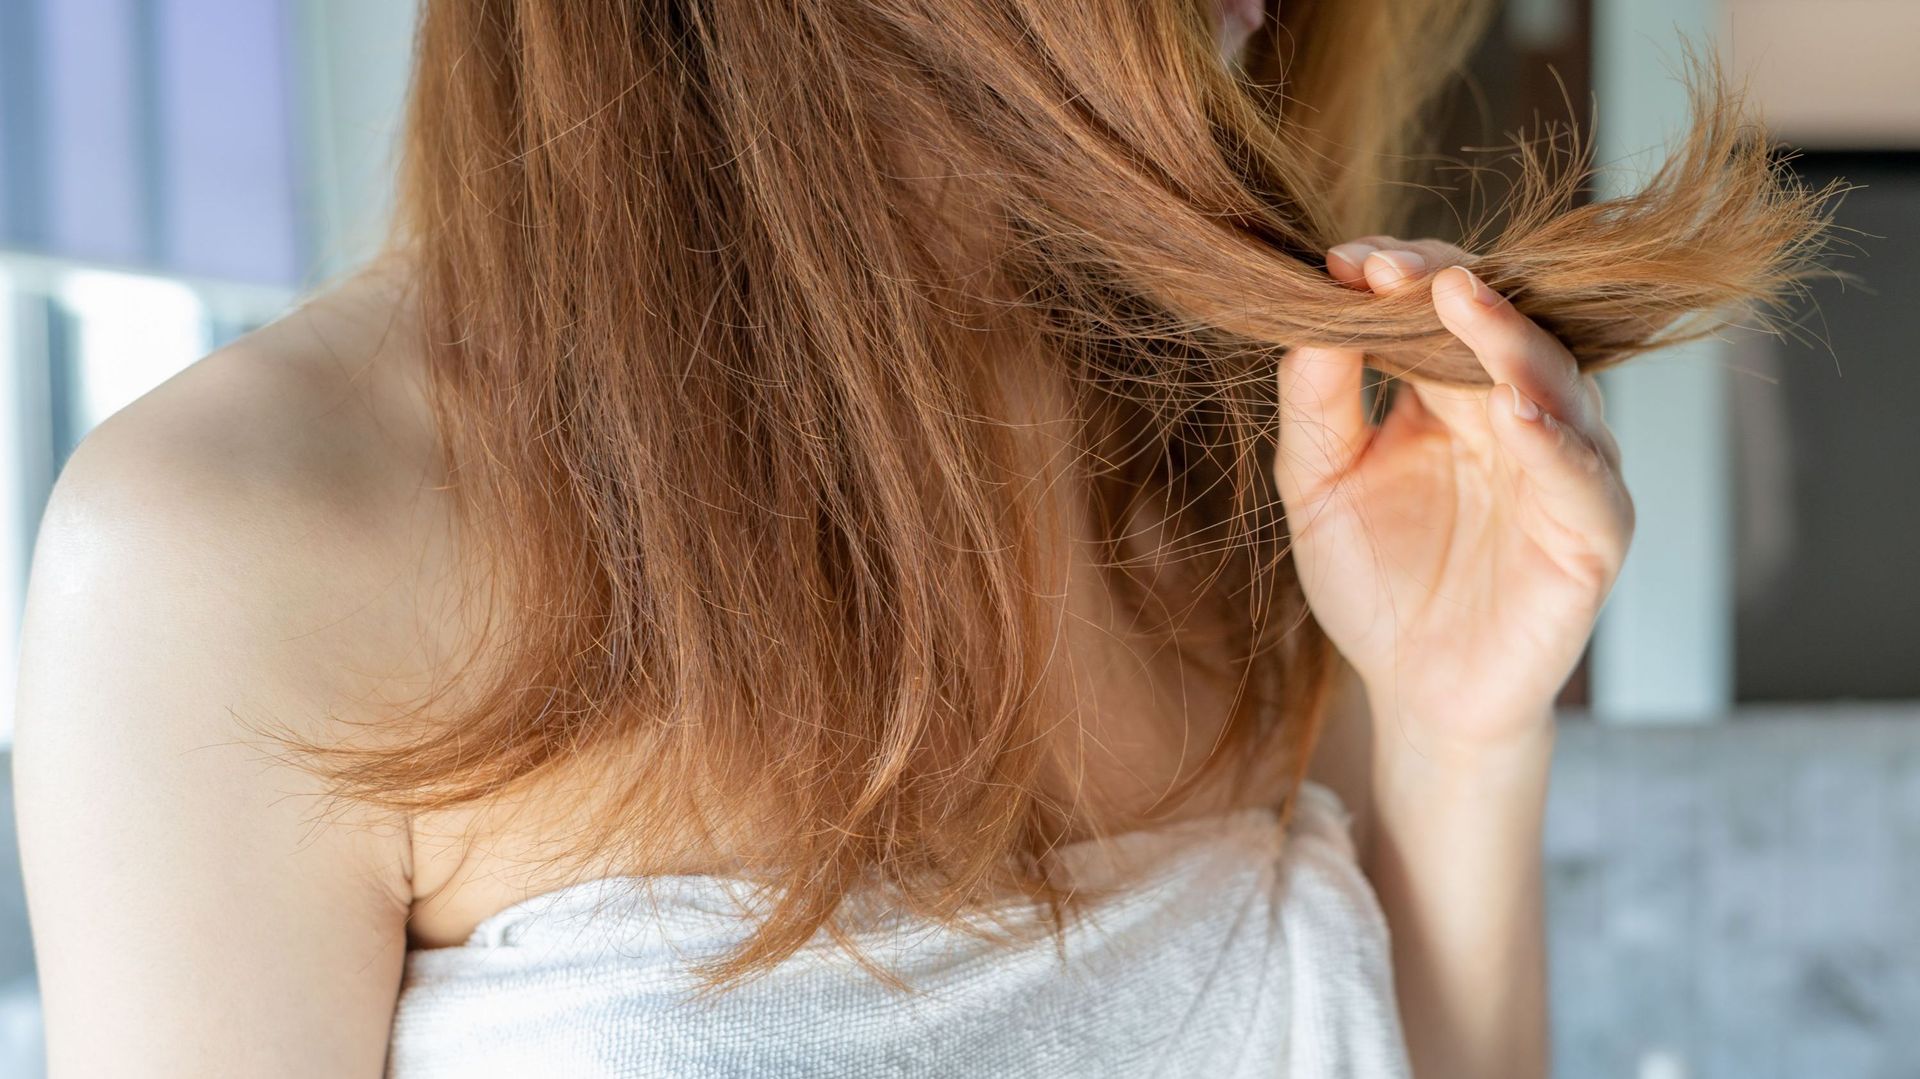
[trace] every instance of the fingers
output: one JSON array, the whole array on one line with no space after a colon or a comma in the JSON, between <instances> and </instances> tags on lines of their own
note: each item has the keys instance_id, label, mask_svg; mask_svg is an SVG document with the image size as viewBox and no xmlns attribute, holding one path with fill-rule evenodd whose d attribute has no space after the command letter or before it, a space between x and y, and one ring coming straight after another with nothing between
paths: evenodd
<instances>
[{"instance_id":1,"label":"fingers","mask_svg":"<svg viewBox=\"0 0 1920 1079\"><path fill-rule=\"evenodd\" d=\"M1433 239L1408 240L1383 235L1365 237L1330 248L1326 259L1329 275L1350 288L1385 296L1425 281L1441 269L1470 261L1472 256L1461 248ZM1402 401L1410 404L1415 393L1437 420L1453 428L1484 426L1482 403L1484 388L1439 386L1431 383L1413 383L1413 394L1403 395Z\"/></svg>"},{"instance_id":2,"label":"fingers","mask_svg":"<svg viewBox=\"0 0 1920 1079\"><path fill-rule=\"evenodd\" d=\"M1494 383L1512 385L1562 422L1584 431L1598 423L1594 400L1582 379L1575 359L1559 340L1519 311L1465 267L1453 267L1436 274L1431 283L1435 309L1444 327L1472 350Z\"/></svg>"},{"instance_id":3,"label":"fingers","mask_svg":"<svg viewBox=\"0 0 1920 1079\"><path fill-rule=\"evenodd\" d=\"M1621 468L1621 451L1615 436L1605 421L1605 408L1603 391L1597 379L1592 374L1583 374L1580 379L1588 412L1589 419L1582 432L1596 444L1602 455L1616 472Z\"/></svg>"},{"instance_id":4,"label":"fingers","mask_svg":"<svg viewBox=\"0 0 1920 1079\"><path fill-rule=\"evenodd\" d=\"M1332 247L1327 253L1326 263L1330 276L1349 287L1383 293L1394 291L1441 269L1470 261L1471 256L1460 248L1435 240L1403 240L1389 236L1370 236Z\"/></svg>"},{"instance_id":5,"label":"fingers","mask_svg":"<svg viewBox=\"0 0 1920 1079\"><path fill-rule=\"evenodd\" d=\"M1342 284L1352 288L1363 289L1368 288L1362 267L1365 259L1378 249L1360 241L1336 246L1327 251L1326 264L1329 275Z\"/></svg>"},{"instance_id":6,"label":"fingers","mask_svg":"<svg viewBox=\"0 0 1920 1079\"><path fill-rule=\"evenodd\" d=\"M1609 469L1618 472L1621 449L1604 421L1604 403L1597 379L1581 373L1573 356L1556 337L1525 316L1465 267L1447 269L1434 277L1432 287L1436 312L1446 328L1470 347L1494 383L1506 385L1538 405L1556 425L1566 426L1569 436L1590 446Z\"/></svg>"},{"instance_id":7,"label":"fingers","mask_svg":"<svg viewBox=\"0 0 1920 1079\"><path fill-rule=\"evenodd\" d=\"M1388 294L1419 280L1433 268L1427 257L1413 249L1377 250L1364 260L1362 268L1368 287L1377 294Z\"/></svg>"},{"instance_id":8,"label":"fingers","mask_svg":"<svg viewBox=\"0 0 1920 1079\"><path fill-rule=\"evenodd\" d=\"M1617 446L1602 422L1603 410L1598 383L1580 374L1574 358L1554 336L1527 318L1465 267L1473 257L1458 247L1435 240L1404 240L1389 236L1369 236L1330 248L1326 259L1329 274L1349 287L1385 295L1421 282L1429 282L1435 308L1446 328L1473 350L1495 383L1513 384L1560 420L1577 428L1611 461L1618 461ZM1418 390L1448 422L1477 413L1479 393L1419 384Z\"/></svg>"},{"instance_id":9,"label":"fingers","mask_svg":"<svg viewBox=\"0 0 1920 1079\"><path fill-rule=\"evenodd\" d=\"M1633 508L1619 473L1619 447L1603 421L1604 407L1597 381L1580 373L1575 358L1556 337L1521 313L1468 269L1469 253L1438 241L1405 241L1379 235L1340 245L1327 252L1328 274L1348 287L1384 295L1421 284L1430 290L1435 310L1445 328L1472 350L1494 384L1493 390L1413 382L1415 400L1458 438L1503 455L1531 493L1526 504L1542 511L1551 528L1584 536L1586 544L1550 545L1554 550L1580 550L1594 573L1616 573L1632 532ZM1297 431L1291 456L1283 423L1281 492L1293 502L1287 488L1317 490L1313 478L1335 472L1352 458L1341 458L1341 448L1362 449L1369 434L1359 407L1359 372L1354 370L1349 394L1343 368L1318 374L1323 393L1341 381L1337 400L1352 402L1350 415L1327 425L1328 432L1343 432L1338 441L1304 449ZM1296 374L1294 411L1308 406L1302 391L1309 380ZM1283 368L1283 406L1288 391Z\"/></svg>"},{"instance_id":10,"label":"fingers","mask_svg":"<svg viewBox=\"0 0 1920 1079\"><path fill-rule=\"evenodd\" d=\"M1290 512L1299 512L1323 500L1364 449L1373 432L1366 420L1362 393L1364 356L1355 350L1296 347L1283 356L1279 373L1280 424L1275 469L1281 495Z\"/></svg>"},{"instance_id":11,"label":"fingers","mask_svg":"<svg viewBox=\"0 0 1920 1079\"><path fill-rule=\"evenodd\" d=\"M1583 374L1581 380L1589 409L1595 418L1604 420L1605 411L1604 406L1604 394L1596 377L1590 374Z\"/></svg>"},{"instance_id":12,"label":"fingers","mask_svg":"<svg viewBox=\"0 0 1920 1079\"><path fill-rule=\"evenodd\" d=\"M1598 443L1560 421L1511 384L1500 384L1489 394L1486 404L1488 422L1501 446L1523 474L1542 508L1561 528L1581 536L1586 547L1601 555L1595 569L1607 574L1618 570L1633 530L1633 507L1614 461Z\"/></svg>"}]
</instances>

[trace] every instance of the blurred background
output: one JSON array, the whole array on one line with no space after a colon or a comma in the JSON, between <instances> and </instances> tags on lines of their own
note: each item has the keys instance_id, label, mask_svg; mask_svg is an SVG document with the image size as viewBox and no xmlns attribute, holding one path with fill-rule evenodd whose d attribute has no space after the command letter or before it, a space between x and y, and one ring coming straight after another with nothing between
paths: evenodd
<instances>
[{"instance_id":1,"label":"blurred background","mask_svg":"<svg viewBox=\"0 0 1920 1079\"><path fill-rule=\"evenodd\" d=\"M1850 282L1819 285L1782 337L1738 332L1609 374L1608 401L1641 511L1637 545L1584 666L1569 691L1548 830L1556 1074L1571 1079L1831 1079L1920 1075L1920 586L1912 539L1920 534L1920 303L1920 5L1920 0L1510 0L1451 116L1447 149L1479 144L1591 101L1607 187L1630 188L1684 119L1684 94L1674 78L1682 38L1716 41L1812 184L1841 176L1859 186L1840 207ZM413 0L0 0L0 764L9 743L17 622L35 525L58 467L90 426L212 348L277 316L301 293L362 258L379 232L410 43ZM40 1075L39 1019L5 770L0 767L0 1077Z\"/></svg>"}]
</instances>

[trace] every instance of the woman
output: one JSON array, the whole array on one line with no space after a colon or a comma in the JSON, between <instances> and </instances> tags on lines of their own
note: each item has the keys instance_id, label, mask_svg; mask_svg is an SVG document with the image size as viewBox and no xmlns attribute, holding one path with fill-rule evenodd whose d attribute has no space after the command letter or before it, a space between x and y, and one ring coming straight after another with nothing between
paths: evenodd
<instances>
[{"instance_id":1,"label":"woman","mask_svg":"<svg viewBox=\"0 0 1920 1079\"><path fill-rule=\"evenodd\" d=\"M47 515L32 587L18 749L21 824L55 1075L1213 1074L1523 1076L1545 1071L1539 844L1556 697L1626 552L1633 512L1589 370L1690 331L1682 315L1772 293L1799 272L1818 214L1711 96L1684 153L1636 200L1569 211L1580 178L1530 163L1500 231L1462 249L1374 235L1399 197L1394 153L1482 22L1479 3L946 0L426 0L395 244L376 266L187 371L101 427L73 458ZM1370 423L1365 366L1390 376Z\"/></svg>"}]
</instances>

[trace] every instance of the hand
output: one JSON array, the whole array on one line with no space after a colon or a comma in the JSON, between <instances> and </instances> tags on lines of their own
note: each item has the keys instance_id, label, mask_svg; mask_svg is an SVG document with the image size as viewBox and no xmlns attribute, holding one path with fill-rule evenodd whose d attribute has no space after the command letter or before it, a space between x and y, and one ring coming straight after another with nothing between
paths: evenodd
<instances>
[{"instance_id":1,"label":"hand","mask_svg":"<svg viewBox=\"0 0 1920 1079\"><path fill-rule=\"evenodd\" d=\"M1618 446L1603 422L1600 392L1562 344L1461 266L1469 256L1443 243L1374 237L1329 251L1328 272L1348 287L1380 294L1411 288L1429 288L1441 323L1474 352L1494 384L1489 390L1405 379L1380 425L1369 424L1362 405L1362 353L1338 348L1293 348L1280 368L1281 422L1276 473L1293 538L1292 551L1309 605L1335 646L1360 674L1377 714L1392 715L1415 747L1509 744L1549 724L1551 702L1573 669L1625 556L1633 525L1633 508L1620 474Z\"/></svg>"}]
</instances>

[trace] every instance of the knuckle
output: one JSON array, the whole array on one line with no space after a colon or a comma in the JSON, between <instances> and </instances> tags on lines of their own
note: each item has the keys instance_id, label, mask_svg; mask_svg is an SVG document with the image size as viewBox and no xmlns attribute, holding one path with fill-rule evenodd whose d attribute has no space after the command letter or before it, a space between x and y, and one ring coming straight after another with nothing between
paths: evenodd
<instances>
[{"instance_id":1,"label":"knuckle","mask_svg":"<svg viewBox=\"0 0 1920 1079\"><path fill-rule=\"evenodd\" d=\"M1602 448L1593 441L1584 437L1569 439L1573 444L1571 451L1584 478L1606 485L1616 485L1615 471L1612 463Z\"/></svg>"},{"instance_id":2,"label":"knuckle","mask_svg":"<svg viewBox=\"0 0 1920 1079\"><path fill-rule=\"evenodd\" d=\"M1611 478L1612 470L1603 453L1592 443L1582 438L1578 452L1582 467L1589 476Z\"/></svg>"}]
</instances>

